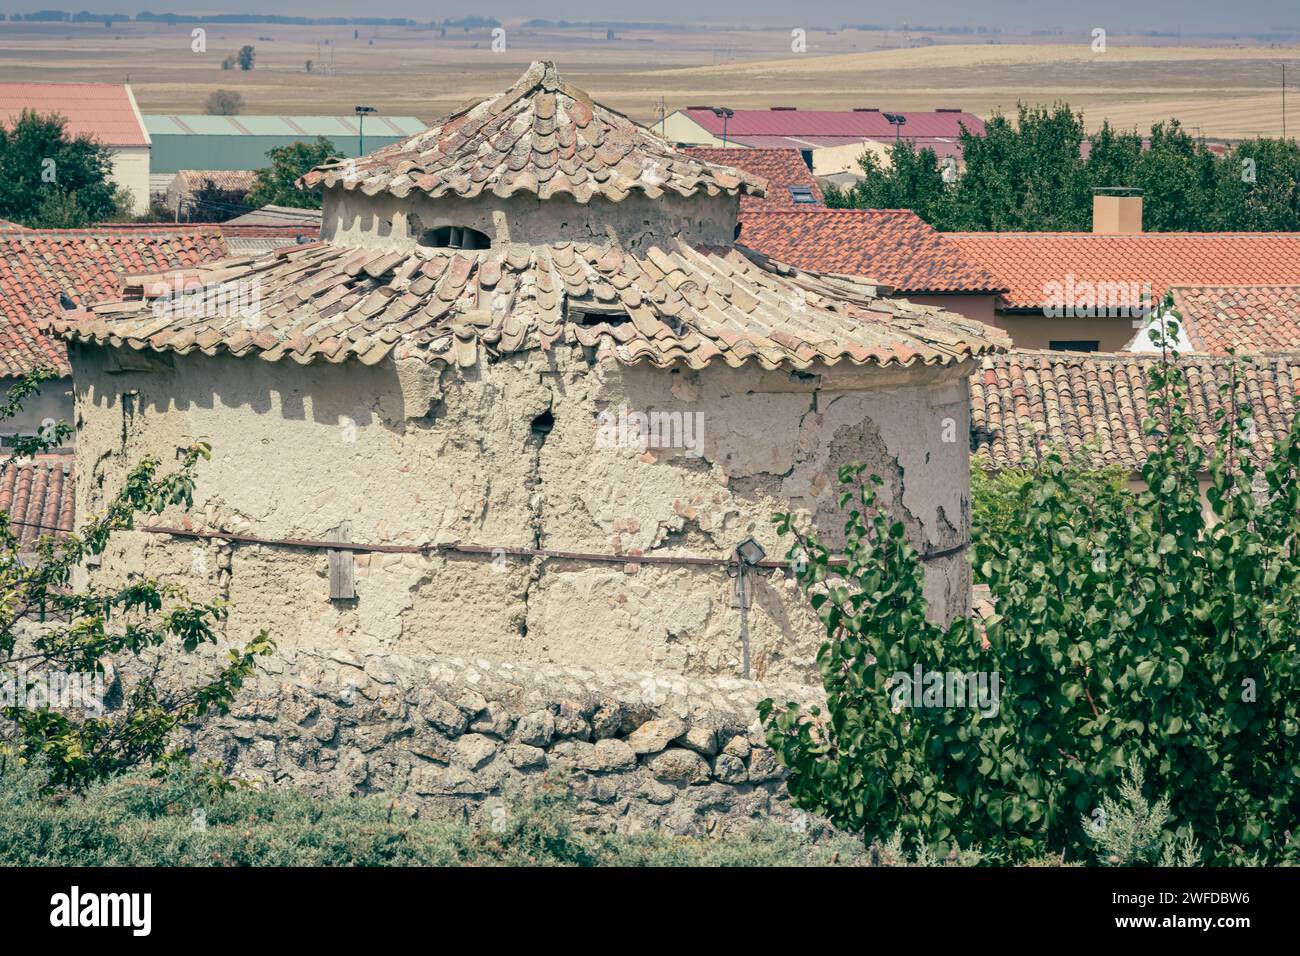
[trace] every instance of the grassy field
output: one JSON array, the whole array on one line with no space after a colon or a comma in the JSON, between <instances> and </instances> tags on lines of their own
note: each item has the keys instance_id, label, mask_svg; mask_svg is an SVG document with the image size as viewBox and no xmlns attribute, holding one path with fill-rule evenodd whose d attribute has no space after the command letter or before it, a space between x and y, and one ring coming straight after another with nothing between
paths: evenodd
<instances>
[{"instance_id":1,"label":"grassy field","mask_svg":"<svg viewBox=\"0 0 1300 956\"><path fill-rule=\"evenodd\" d=\"M1294 108L1300 108L1300 49L1252 45L1152 45L1154 40L1111 36L1105 53L1092 53L1089 37L1001 38L999 43L971 42L977 38L850 30L808 30L806 53L792 53L790 31L698 26L621 31L610 40L603 29L528 29L507 23L505 52L493 52L490 32L363 28L223 25L208 29L206 53L192 52L190 25L132 24L2 24L0 28L0 81L130 81L145 112L201 112L207 95L218 86L241 92L247 113L342 113L363 102L389 114L411 114L427 121L510 83L533 58L553 58L568 79L642 122L653 122L662 103L669 111L695 102L745 107L849 108L922 109L957 106L986 116L995 109L1013 110L1018 101L1049 104L1062 99L1084 110L1090 127L1107 118L1125 128L1175 116L1212 139L1281 134L1281 66L1289 63ZM248 73L220 70L222 59L246 43L256 46L256 68ZM1294 113L1287 132L1300 128L1300 112Z\"/></svg>"}]
</instances>

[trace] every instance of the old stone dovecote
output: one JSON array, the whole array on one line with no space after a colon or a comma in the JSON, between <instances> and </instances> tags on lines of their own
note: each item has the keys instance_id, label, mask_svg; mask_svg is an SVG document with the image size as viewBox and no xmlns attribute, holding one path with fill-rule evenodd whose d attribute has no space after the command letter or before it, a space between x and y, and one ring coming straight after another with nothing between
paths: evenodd
<instances>
[{"instance_id":1,"label":"old stone dovecote","mask_svg":"<svg viewBox=\"0 0 1300 956\"><path fill-rule=\"evenodd\" d=\"M79 508L95 509L136 461L202 436L214 446L189 515L162 515L157 528L124 535L94 573L109 581L147 569L231 601L230 640L268 627L280 645L267 695L286 701L345 683L372 702L397 693L408 728L393 739L439 738L421 755L320 704L257 704L257 734L226 728L225 757L293 782L477 800L498 791L493 766L507 777L568 758L587 774L637 774L655 785L751 787L748 743L724 762L725 723L752 719L753 680L816 687L815 652L823 637L803 598L780 567L747 574L749 674L744 673L733 549L751 535L779 560L789 545L773 532L774 511L803 511L833 543L839 532L835 478L840 463L865 460L885 481L884 499L927 559L927 591L938 619L968 610L968 376L978 358L1005 345L995 330L934 308L881 298L872 282L798 271L732 244L740 194L762 192L763 182L689 157L560 80L553 64L536 62L515 85L416 136L360 159L334 161L305 177L324 192L323 241L253 258L228 259L178 277L139 277L129 300L59 316L75 375ZM612 752L654 715L687 722L655 750L631 748L632 762L546 752L560 740ZM420 720L434 684L418 675L455 672L464 719ZM352 541L353 598L338 594L339 556L291 542L333 540ZM648 681L658 688L640 710L601 689ZM519 725L543 711L561 723L521 744ZM693 722L712 725L713 743L678 756ZM480 695L473 675L491 674L501 700Z\"/></svg>"}]
</instances>

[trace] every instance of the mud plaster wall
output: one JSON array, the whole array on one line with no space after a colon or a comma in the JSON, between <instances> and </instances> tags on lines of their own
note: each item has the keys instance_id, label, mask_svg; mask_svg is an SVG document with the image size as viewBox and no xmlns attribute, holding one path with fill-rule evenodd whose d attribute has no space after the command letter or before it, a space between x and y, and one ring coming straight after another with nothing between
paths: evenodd
<instances>
[{"instance_id":1,"label":"mud plaster wall","mask_svg":"<svg viewBox=\"0 0 1300 956\"><path fill-rule=\"evenodd\" d=\"M201 466L192 512L163 516L161 523L279 538L322 538L348 520L353 541L396 544L459 543L594 552L726 556L751 533L777 558L787 551L771 523L772 513L793 508L812 516L832 543L841 532L834 479L839 464L862 459L886 480L882 496L923 551L961 545L969 535L968 370L828 370L817 376L721 367L696 372L586 363L581 351L534 352L461 371L417 362L310 366L225 357L156 355L74 345L79 512L98 509L145 453L171 462L175 448L201 436L213 444L213 459ZM236 641L267 627L285 653L303 649L474 656L503 661L590 665L699 676L742 676L738 609L732 606L733 581L723 568L642 566L438 553L357 556L357 600L330 602L326 553L247 544L218 544L136 531L118 536L94 575L109 583L142 572L177 579L199 596L223 596L233 603L226 634ZM793 581L778 570L751 574L750 640L755 679L817 682L814 657L823 633ZM626 410L699 412L703 453L599 446L600 412ZM969 565L961 553L926 565L932 615L942 620L968 610Z\"/></svg>"},{"instance_id":2,"label":"mud plaster wall","mask_svg":"<svg viewBox=\"0 0 1300 956\"><path fill-rule=\"evenodd\" d=\"M523 193L503 199L489 194L469 200L445 197L434 200L422 194L401 198L383 195L372 197L336 189L327 191L324 206L321 239L353 247L399 250L411 250L425 231L447 225L466 226L486 234L494 245L507 243L609 242L615 235L622 246L631 251L675 236L699 244L726 245L734 239L738 197L724 195L683 197L668 193L654 199L635 193L617 203L597 197L584 204L562 195L543 200Z\"/></svg>"}]
</instances>

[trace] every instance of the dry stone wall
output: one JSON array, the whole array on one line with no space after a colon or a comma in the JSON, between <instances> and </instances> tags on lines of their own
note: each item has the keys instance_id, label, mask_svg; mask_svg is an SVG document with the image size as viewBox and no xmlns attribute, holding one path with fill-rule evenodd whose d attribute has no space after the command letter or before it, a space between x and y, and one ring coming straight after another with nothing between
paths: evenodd
<instances>
[{"instance_id":1,"label":"dry stone wall","mask_svg":"<svg viewBox=\"0 0 1300 956\"><path fill-rule=\"evenodd\" d=\"M719 678L701 680L550 665L527 666L458 659L374 654L361 658L344 649L271 658L228 715L191 730L185 745L199 758L218 761L240 777L299 788L318 795L382 794L421 816L458 815L484 822L507 810L507 797L535 786L550 772L563 771L577 795L578 824L588 829L632 833L648 829L683 835L718 834L774 817L798 827L821 825L791 808L773 752L765 745L754 707L764 697L815 704L811 688Z\"/></svg>"}]
</instances>

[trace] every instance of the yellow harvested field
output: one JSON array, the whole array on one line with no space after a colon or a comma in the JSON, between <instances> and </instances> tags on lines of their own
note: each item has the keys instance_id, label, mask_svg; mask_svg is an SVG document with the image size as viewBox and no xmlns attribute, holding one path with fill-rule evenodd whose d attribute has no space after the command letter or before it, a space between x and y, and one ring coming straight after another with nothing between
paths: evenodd
<instances>
[{"instance_id":1,"label":"yellow harvested field","mask_svg":"<svg viewBox=\"0 0 1300 956\"><path fill-rule=\"evenodd\" d=\"M986 117L995 110L1014 111L1017 103L1070 102L1094 128L1105 118L1126 129L1173 116L1211 139L1279 134L1282 130L1281 68L1290 66L1288 114L1300 107L1300 50L1294 47L1153 45L1149 38L1109 37L1106 52L1092 52L1090 35L973 43L966 38L881 31L809 31L804 53L794 53L789 31L723 27L629 30L609 39L604 29L527 28L506 23L506 50L494 53L491 32L449 30L446 36L427 29L287 26L265 24L212 26L206 33L206 52L192 52L192 26L185 24L0 24L0 81L130 81L144 112L202 112L208 94L219 87L240 92L248 114L349 113L359 103L429 121L465 103L508 86L533 58L555 58L563 75L608 104L648 124L666 110L703 103L739 107L930 109L956 106ZM256 67L250 72L220 69L221 61L246 43L256 47ZM1288 134L1300 127L1300 110L1288 117Z\"/></svg>"}]
</instances>

